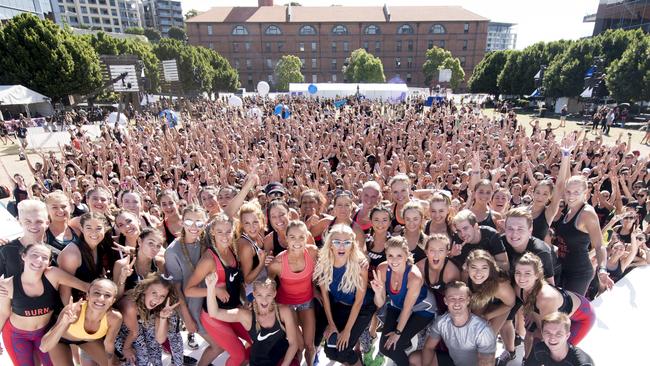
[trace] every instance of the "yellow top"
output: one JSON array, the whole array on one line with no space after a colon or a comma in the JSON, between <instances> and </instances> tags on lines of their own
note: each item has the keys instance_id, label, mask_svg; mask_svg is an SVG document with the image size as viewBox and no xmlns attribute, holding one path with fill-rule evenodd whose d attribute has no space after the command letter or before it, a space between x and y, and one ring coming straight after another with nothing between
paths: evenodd
<instances>
[{"instance_id":1,"label":"yellow top","mask_svg":"<svg viewBox=\"0 0 650 366\"><path fill-rule=\"evenodd\" d=\"M84 301L81 306L82 306L78 320L74 323L70 325L66 333L71 336L80 340L95 340L103 338L106 334L108 330L108 326L107 315L105 314L101 320L99 328L96 333L90 334L85 330L85 315L87 306L87 302Z\"/></svg>"}]
</instances>

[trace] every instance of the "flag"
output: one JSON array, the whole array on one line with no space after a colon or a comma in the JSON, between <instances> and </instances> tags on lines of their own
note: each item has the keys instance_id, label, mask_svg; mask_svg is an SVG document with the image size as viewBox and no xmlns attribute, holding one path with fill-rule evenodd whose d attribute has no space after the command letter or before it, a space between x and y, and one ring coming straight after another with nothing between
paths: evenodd
<instances>
[{"instance_id":1,"label":"flag","mask_svg":"<svg viewBox=\"0 0 650 366\"><path fill-rule=\"evenodd\" d=\"M334 104L336 108L340 108L346 104L347 103L347 99L341 99L343 100L335 101Z\"/></svg>"}]
</instances>

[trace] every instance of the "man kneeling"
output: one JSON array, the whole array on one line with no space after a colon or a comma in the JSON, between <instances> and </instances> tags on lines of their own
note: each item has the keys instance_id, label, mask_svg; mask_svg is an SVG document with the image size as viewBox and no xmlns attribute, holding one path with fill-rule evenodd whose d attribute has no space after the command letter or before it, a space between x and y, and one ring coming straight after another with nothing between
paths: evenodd
<instances>
[{"instance_id":1,"label":"man kneeling","mask_svg":"<svg viewBox=\"0 0 650 366\"><path fill-rule=\"evenodd\" d=\"M534 345L531 355L524 365L529 366L593 366L593 362L590 356L580 349L568 343L570 335L571 320L565 313L555 312L545 316L542 321L542 336L543 342L539 342Z\"/></svg>"}]
</instances>

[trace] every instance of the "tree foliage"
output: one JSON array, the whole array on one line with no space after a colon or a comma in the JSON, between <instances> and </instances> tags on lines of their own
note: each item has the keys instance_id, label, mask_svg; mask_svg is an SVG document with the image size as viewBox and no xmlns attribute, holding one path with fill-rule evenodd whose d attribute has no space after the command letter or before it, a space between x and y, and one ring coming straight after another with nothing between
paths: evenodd
<instances>
[{"instance_id":1,"label":"tree foliage","mask_svg":"<svg viewBox=\"0 0 650 366\"><path fill-rule=\"evenodd\" d=\"M167 34L168 37L182 42L186 42L187 40L187 35L185 29L178 27L170 27Z\"/></svg>"},{"instance_id":2,"label":"tree foliage","mask_svg":"<svg viewBox=\"0 0 650 366\"><path fill-rule=\"evenodd\" d=\"M232 67L226 59L215 51L204 47L195 47L200 56L206 60L207 60L211 67L211 79L210 90L215 93L222 92L235 92L240 85L237 71Z\"/></svg>"},{"instance_id":3,"label":"tree foliage","mask_svg":"<svg viewBox=\"0 0 650 366\"><path fill-rule=\"evenodd\" d=\"M386 80L383 70L383 65L380 59L360 48L352 52L348 65L343 67L343 72L347 81L349 82L382 83Z\"/></svg>"},{"instance_id":4,"label":"tree foliage","mask_svg":"<svg viewBox=\"0 0 650 366\"><path fill-rule=\"evenodd\" d=\"M144 28L140 27L132 27L124 29L124 33L128 34L143 35L144 35Z\"/></svg>"},{"instance_id":5,"label":"tree foliage","mask_svg":"<svg viewBox=\"0 0 650 366\"><path fill-rule=\"evenodd\" d=\"M468 83L469 88L472 93L485 93L493 95L499 95L500 91L497 82L498 75L505 65L510 50L504 50L500 51L496 51L488 52L484 58L474 69Z\"/></svg>"},{"instance_id":6,"label":"tree foliage","mask_svg":"<svg viewBox=\"0 0 650 366\"><path fill-rule=\"evenodd\" d=\"M276 65L275 69L276 81L276 88L283 91L288 90L290 83L299 83L304 82L304 77L301 72L301 61L297 56L291 55L283 55Z\"/></svg>"},{"instance_id":7,"label":"tree foliage","mask_svg":"<svg viewBox=\"0 0 650 366\"><path fill-rule=\"evenodd\" d=\"M646 36L633 42L630 45L618 60L614 60L607 69L606 82L607 87L612 97L619 101L629 101L650 100L650 37Z\"/></svg>"},{"instance_id":8,"label":"tree foliage","mask_svg":"<svg viewBox=\"0 0 650 366\"><path fill-rule=\"evenodd\" d=\"M191 9L184 14L186 20L187 20L198 15L199 14L198 10L194 9Z\"/></svg>"},{"instance_id":9,"label":"tree foliage","mask_svg":"<svg viewBox=\"0 0 650 366\"><path fill-rule=\"evenodd\" d=\"M434 46L426 51L425 59L426 59L423 65L423 71L425 78L425 85L432 85L434 81L437 81L440 69L451 69L452 73L452 78L450 84L452 88L457 88L464 79L465 75L464 71L461 66L460 60L453 57L450 51Z\"/></svg>"},{"instance_id":10,"label":"tree foliage","mask_svg":"<svg viewBox=\"0 0 650 366\"><path fill-rule=\"evenodd\" d=\"M24 13L13 18L0 29L0 84L20 84L37 91L56 100L68 94L84 94L90 92L102 85L101 68L97 54L94 50L83 38L74 36L67 29L63 29L48 20L44 21L33 15Z\"/></svg>"},{"instance_id":11,"label":"tree foliage","mask_svg":"<svg viewBox=\"0 0 650 366\"><path fill-rule=\"evenodd\" d=\"M154 28L145 28L144 31L144 35L150 42L155 43L161 40L162 37L161 32Z\"/></svg>"}]
</instances>

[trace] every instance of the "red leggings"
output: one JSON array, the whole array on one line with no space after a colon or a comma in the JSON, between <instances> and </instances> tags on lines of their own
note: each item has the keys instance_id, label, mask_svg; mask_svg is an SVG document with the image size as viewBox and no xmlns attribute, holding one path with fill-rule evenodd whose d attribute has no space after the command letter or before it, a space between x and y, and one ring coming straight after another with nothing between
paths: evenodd
<instances>
[{"instance_id":1,"label":"red leggings","mask_svg":"<svg viewBox=\"0 0 650 366\"><path fill-rule=\"evenodd\" d=\"M569 343L575 346L586 336L594 324L596 319L595 313L588 299L578 294L575 294L580 298L581 302L579 307L570 318L571 319L571 323Z\"/></svg>"},{"instance_id":2,"label":"red leggings","mask_svg":"<svg viewBox=\"0 0 650 366\"><path fill-rule=\"evenodd\" d=\"M202 310L200 320L207 333L212 337L216 344L228 352L230 357L226 362L226 366L239 366L245 361L249 359L248 349L244 348L243 344L240 338L246 341L249 345L253 343L248 333L240 323L230 323L221 321L210 317L208 313Z\"/></svg>"},{"instance_id":3,"label":"red leggings","mask_svg":"<svg viewBox=\"0 0 650 366\"><path fill-rule=\"evenodd\" d=\"M39 349L42 338L48 329L48 325L42 328L34 331L21 330L14 327L8 318L2 332L3 343L6 350L14 365L25 366L35 366L34 357L35 353L40 358L42 366L53 366L52 362L48 353L42 353Z\"/></svg>"}]
</instances>

